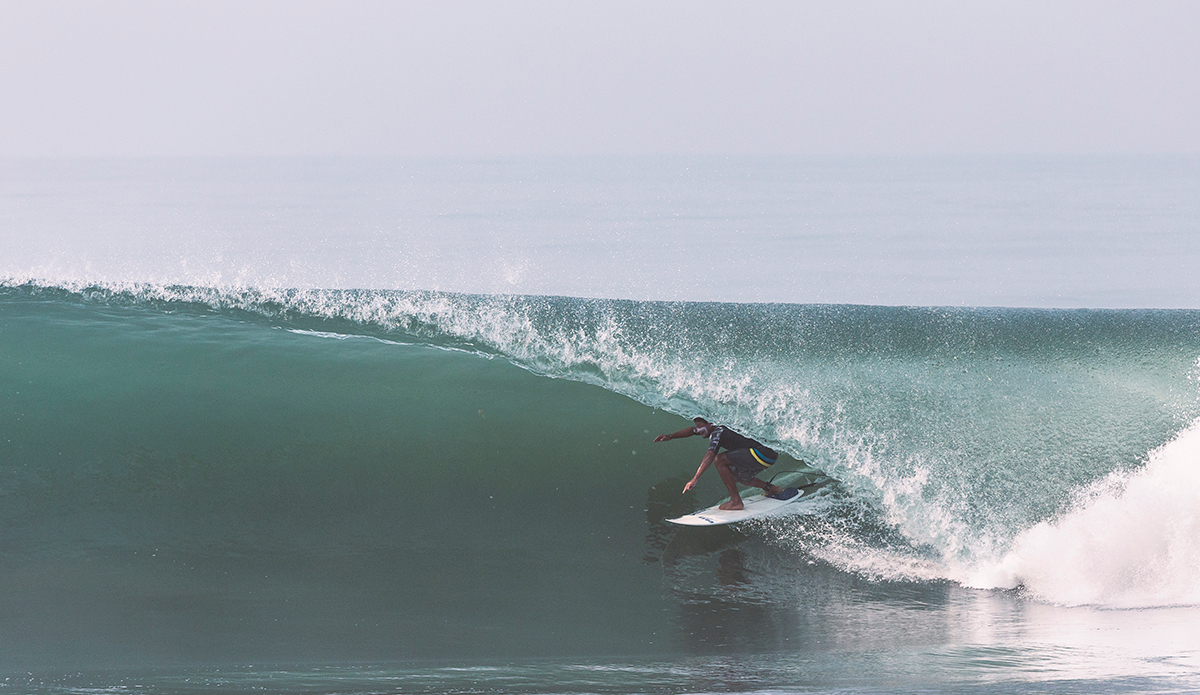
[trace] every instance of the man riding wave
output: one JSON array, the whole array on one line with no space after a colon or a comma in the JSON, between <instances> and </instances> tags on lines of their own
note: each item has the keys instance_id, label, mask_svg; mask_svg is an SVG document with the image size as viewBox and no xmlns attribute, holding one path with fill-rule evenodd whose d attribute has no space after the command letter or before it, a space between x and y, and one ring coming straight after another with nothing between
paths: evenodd
<instances>
[{"instance_id":1,"label":"man riding wave","mask_svg":"<svg viewBox=\"0 0 1200 695\"><path fill-rule=\"evenodd\" d=\"M695 417L693 426L674 433L660 435L654 439L656 443L695 435L709 438L709 447L703 458L695 475L683 488L684 494L695 487L701 475L715 463L717 471L730 494L730 500L718 506L722 510L741 510L744 506L736 483L763 489L766 496L772 496L782 493L781 488L761 480L756 476L775 463L777 456L775 451L724 426L714 425L701 417Z\"/></svg>"}]
</instances>

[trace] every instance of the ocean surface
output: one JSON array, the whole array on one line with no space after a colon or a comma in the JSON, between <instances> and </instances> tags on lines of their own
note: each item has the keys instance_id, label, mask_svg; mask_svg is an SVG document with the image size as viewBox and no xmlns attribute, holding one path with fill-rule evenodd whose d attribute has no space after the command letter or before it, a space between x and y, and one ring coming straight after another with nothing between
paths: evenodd
<instances>
[{"instance_id":1,"label":"ocean surface","mask_svg":"<svg viewBox=\"0 0 1200 695\"><path fill-rule=\"evenodd\" d=\"M1196 299L1200 180L1195 160L701 162L396 163L239 161L6 162L0 173L0 692L27 693L1081 693L1200 692L1200 301ZM714 473L681 495L706 448L699 438L652 444L696 415L726 424L783 452L772 473L832 478L797 514L719 528L678 528L664 520L715 503L725 494ZM1095 272L1125 266L1106 283Z\"/></svg>"}]
</instances>

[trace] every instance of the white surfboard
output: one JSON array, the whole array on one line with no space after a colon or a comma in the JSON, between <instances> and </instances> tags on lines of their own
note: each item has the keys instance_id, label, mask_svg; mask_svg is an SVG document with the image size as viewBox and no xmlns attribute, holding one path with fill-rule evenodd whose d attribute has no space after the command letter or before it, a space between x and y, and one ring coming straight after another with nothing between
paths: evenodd
<instances>
[{"instance_id":1,"label":"white surfboard","mask_svg":"<svg viewBox=\"0 0 1200 695\"><path fill-rule=\"evenodd\" d=\"M719 510L720 503L698 512L667 520L672 523L690 526L699 526L722 525L763 517L787 513L792 505L802 500L811 498L822 486L818 483L799 488L799 493L789 499L781 500L763 496L761 493L743 497L743 510Z\"/></svg>"}]
</instances>

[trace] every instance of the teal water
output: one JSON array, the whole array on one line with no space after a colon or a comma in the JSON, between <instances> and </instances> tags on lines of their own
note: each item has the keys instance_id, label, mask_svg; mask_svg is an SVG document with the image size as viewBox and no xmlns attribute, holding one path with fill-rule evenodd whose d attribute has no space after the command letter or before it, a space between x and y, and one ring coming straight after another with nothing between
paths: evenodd
<instances>
[{"instance_id":1,"label":"teal water","mask_svg":"<svg viewBox=\"0 0 1200 695\"><path fill-rule=\"evenodd\" d=\"M422 292L231 289L149 285L9 284L0 289L0 665L14 691L277 692L1022 692L1159 692L1197 689L1200 535L1197 531L1200 316L1196 311L956 309L770 304L672 303ZM678 429L700 413L778 446L788 470L819 471L838 481L798 515L726 529L676 529L661 521L720 499L715 475L687 497L678 493L704 453L700 440L652 444L653 435Z\"/></svg>"}]
</instances>

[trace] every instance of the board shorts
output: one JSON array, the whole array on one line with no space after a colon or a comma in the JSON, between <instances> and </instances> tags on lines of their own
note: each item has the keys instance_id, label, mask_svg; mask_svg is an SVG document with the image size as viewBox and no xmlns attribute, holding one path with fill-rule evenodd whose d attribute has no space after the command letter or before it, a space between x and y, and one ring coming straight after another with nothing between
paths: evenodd
<instances>
[{"instance_id":1,"label":"board shorts","mask_svg":"<svg viewBox=\"0 0 1200 695\"><path fill-rule=\"evenodd\" d=\"M774 463L775 459L767 457L764 453L751 448L730 450L725 453L730 469L738 482L747 483L756 477Z\"/></svg>"}]
</instances>

